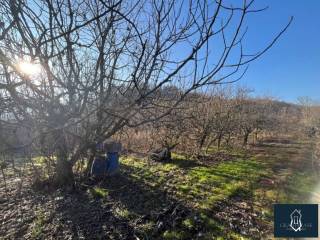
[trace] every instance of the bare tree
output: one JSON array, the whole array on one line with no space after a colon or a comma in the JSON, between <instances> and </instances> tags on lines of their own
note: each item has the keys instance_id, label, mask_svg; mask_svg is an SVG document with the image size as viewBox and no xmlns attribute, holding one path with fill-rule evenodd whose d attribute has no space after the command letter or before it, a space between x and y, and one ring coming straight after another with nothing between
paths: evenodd
<instances>
[{"instance_id":1,"label":"bare tree","mask_svg":"<svg viewBox=\"0 0 320 240\"><path fill-rule=\"evenodd\" d=\"M175 1L133 0L134 1L118 0L105 1L101 0L2 0L0 6L0 92L12 103L11 112L16 124L26 124L33 134L32 139L41 139L49 144L56 159L56 172L58 183L72 183L72 167L88 149L94 149L94 144L112 136L125 126L133 127L157 120L169 114L190 92L203 86L236 81L245 73L248 63L255 60L268 50L288 28L292 19L270 42L266 47L255 54L249 54L242 48L246 32L245 20L248 15L257 13L265 9L254 9L254 1L243 1L236 7L220 1L188 0ZM23 70L22 61L40 65L42 71L36 75ZM168 97L163 102L164 90L169 85L181 88L178 96ZM40 149L32 140L35 151Z\"/></svg>"}]
</instances>

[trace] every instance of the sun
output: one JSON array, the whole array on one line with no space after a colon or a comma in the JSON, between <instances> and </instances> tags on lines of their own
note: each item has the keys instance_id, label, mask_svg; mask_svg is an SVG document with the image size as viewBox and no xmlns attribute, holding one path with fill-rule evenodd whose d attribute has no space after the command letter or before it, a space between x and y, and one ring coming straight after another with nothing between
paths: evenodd
<instances>
[{"instance_id":1,"label":"sun","mask_svg":"<svg viewBox=\"0 0 320 240\"><path fill-rule=\"evenodd\" d=\"M24 61L22 61L17 64L19 71L27 75L33 76L34 75L38 75L41 71L41 66L40 64Z\"/></svg>"}]
</instances>

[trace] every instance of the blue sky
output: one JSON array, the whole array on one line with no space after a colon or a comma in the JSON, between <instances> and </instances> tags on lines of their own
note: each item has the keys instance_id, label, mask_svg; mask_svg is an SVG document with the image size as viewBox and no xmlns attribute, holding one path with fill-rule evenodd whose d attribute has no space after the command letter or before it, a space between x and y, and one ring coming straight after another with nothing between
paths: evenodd
<instances>
[{"instance_id":1,"label":"blue sky","mask_svg":"<svg viewBox=\"0 0 320 240\"><path fill-rule=\"evenodd\" d=\"M260 95L271 95L279 99L291 102L295 102L299 96L307 96L320 101L320 96L319 92L320 88L320 0L308 0L304 1L298 0L256 0L256 6L269 6L269 9L251 16L248 21L249 31L247 42L251 49L259 49L270 39L284 26L291 16L294 16L294 21L288 30L282 37L278 43L256 62L251 63L248 72L241 80L239 84L244 85L255 90L255 94Z\"/></svg>"}]
</instances>

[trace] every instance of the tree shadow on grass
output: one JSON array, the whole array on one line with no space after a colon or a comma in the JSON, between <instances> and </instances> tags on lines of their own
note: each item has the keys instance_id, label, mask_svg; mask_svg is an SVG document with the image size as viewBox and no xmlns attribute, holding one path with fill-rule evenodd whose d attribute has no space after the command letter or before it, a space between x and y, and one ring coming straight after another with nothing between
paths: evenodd
<instances>
[{"instance_id":1,"label":"tree shadow on grass","mask_svg":"<svg viewBox=\"0 0 320 240\"><path fill-rule=\"evenodd\" d=\"M125 219L122 219L114 215L111 208L111 205L106 202L101 201L101 199L91 199L86 192L78 192L66 196L63 200L59 202L54 214L57 220L53 219L53 223L58 225L58 228L54 237L65 239L134 239L134 230Z\"/></svg>"},{"instance_id":2,"label":"tree shadow on grass","mask_svg":"<svg viewBox=\"0 0 320 240\"><path fill-rule=\"evenodd\" d=\"M171 233L168 235L170 239L212 239L214 237L223 237L229 240L233 231L227 228L222 228L218 218L213 218L213 214L200 209L196 209L183 203L167 192L159 185L152 185L151 182L146 182L144 178L135 178L136 168L127 165L122 167L122 174L108 180L101 186L108 190L110 198L115 202L119 202L131 213L144 221L155 223L148 239L164 239L165 233ZM188 162L187 167L194 166L199 166L199 164ZM234 194L238 195L243 194L244 190ZM172 232L174 236L173 238L170 237ZM187 226L185 225L187 221ZM230 182L231 180L226 181Z\"/></svg>"},{"instance_id":3,"label":"tree shadow on grass","mask_svg":"<svg viewBox=\"0 0 320 240\"><path fill-rule=\"evenodd\" d=\"M86 189L79 190L75 193L65 196L63 201L58 202L55 214L59 219L59 224L70 230L68 233L72 239L136 239L162 239L162 233L168 229L173 228L174 216L172 213L177 205L180 209L179 217L188 215L189 211L183 204L172 198L159 188L148 185L141 179L134 178L131 174L134 174L136 169L126 166L122 166L121 173L115 176L107 178L104 182L90 186ZM89 196L88 191L95 188L99 188L99 191L105 192L104 196ZM151 223L151 229L145 231L141 226L148 223ZM60 237L67 238L67 235L63 235L60 230L60 234L54 237ZM152 235L147 238L148 235Z\"/></svg>"},{"instance_id":4,"label":"tree shadow on grass","mask_svg":"<svg viewBox=\"0 0 320 240\"><path fill-rule=\"evenodd\" d=\"M115 176L108 178L105 182L101 184L101 187L107 190L109 197L114 201L119 202L122 204L131 212L138 215L143 215L148 214L153 211L157 211L160 207L161 208L165 207L177 201L169 197L170 196L164 191L163 191L158 187L150 185L143 177L139 178L135 175L136 169L132 167L127 166L121 166L122 170L121 173ZM152 176L153 178L157 178L159 176Z\"/></svg>"},{"instance_id":5,"label":"tree shadow on grass","mask_svg":"<svg viewBox=\"0 0 320 240\"><path fill-rule=\"evenodd\" d=\"M138 238L142 239L212 239L212 237L224 237L229 240L230 229L223 229L218 221L212 219L211 216L198 209L188 206L169 193L160 184L164 182L150 181L144 177L143 172L138 172L136 168L126 165L122 165L120 174L106 179L99 184L83 187L79 190L73 193L67 194L61 193L62 199L55 200L55 210L50 221L51 224L56 226L53 234L48 236L58 239L136 239ZM103 193L99 197L90 195L90 190L97 188ZM151 177L158 178L157 174ZM198 237L200 232L202 237Z\"/></svg>"}]
</instances>

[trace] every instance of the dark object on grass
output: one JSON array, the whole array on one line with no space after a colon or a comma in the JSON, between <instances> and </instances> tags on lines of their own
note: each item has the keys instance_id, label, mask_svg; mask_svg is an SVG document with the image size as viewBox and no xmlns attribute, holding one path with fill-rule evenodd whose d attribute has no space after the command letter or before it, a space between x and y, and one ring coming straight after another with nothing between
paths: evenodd
<instances>
[{"instance_id":1,"label":"dark object on grass","mask_svg":"<svg viewBox=\"0 0 320 240\"><path fill-rule=\"evenodd\" d=\"M167 146L160 149L156 150L150 154L149 158L152 160L159 162L167 162L172 161L171 154L171 150L179 144L177 143L176 143L170 146L170 144L166 143L165 142L165 146Z\"/></svg>"},{"instance_id":2,"label":"dark object on grass","mask_svg":"<svg viewBox=\"0 0 320 240\"><path fill-rule=\"evenodd\" d=\"M149 157L152 160L160 162L168 162L172 160L171 155L171 150L179 144L177 143L171 145L166 142L164 146L166 147L164 147L159 149L152 152Z\"/></svg>"},{"instance_id":3,"label":"dark object on grass","mask_svg":"<svg viewBox=\"0 0 320 240\"><path fill-rule=\"evenodd\" d=\"M168 162L172 160L171 157L171 152L169 148L164 148L157 150L151 153L150 155L150 159L151 159L158 162Z\"/></svg>"}]
</instances>

